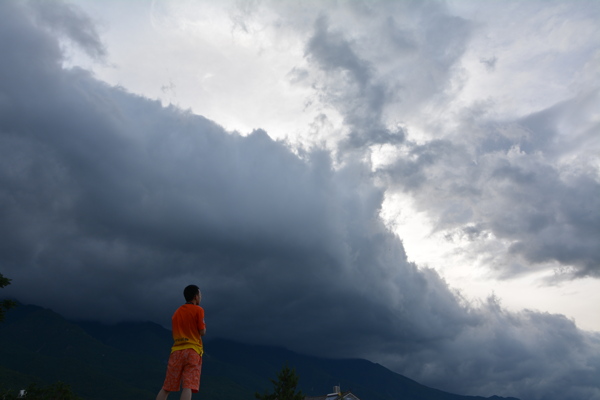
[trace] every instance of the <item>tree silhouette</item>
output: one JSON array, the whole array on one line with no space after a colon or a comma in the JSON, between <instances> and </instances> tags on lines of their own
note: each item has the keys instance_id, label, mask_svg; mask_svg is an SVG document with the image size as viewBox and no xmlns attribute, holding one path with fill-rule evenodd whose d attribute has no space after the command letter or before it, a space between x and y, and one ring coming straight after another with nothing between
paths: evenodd
<instances>
[{"instance_id":1,"label":"tree silhouette","mask_svg":"<svg viewBox=\"0 0 600 400\"><path fill-rule=\"evenodd\" d=\"M278 380L270 379L274 387L274 392L261 395L259 393L255 393L255 398L262 400L303 400L304 396L301 391L296 391L299 378L294 369L290 369L287 363L277 375Z\"/></svg>"},{"instance_id":2,"label":"tree silhouette","mask_svg":"<svg viewBox=\"0 0 600 400\"><path fill-rule=\"evenodd\" d=\"M15 306L16 306L16 302L15 302L11 300L4 300L0 302L0 322L4 320L5 314L6 311ZM1 274L0 275L0 288L4 288L10 284L11 280L5 277Z\"/></svg>"}]
</instances>

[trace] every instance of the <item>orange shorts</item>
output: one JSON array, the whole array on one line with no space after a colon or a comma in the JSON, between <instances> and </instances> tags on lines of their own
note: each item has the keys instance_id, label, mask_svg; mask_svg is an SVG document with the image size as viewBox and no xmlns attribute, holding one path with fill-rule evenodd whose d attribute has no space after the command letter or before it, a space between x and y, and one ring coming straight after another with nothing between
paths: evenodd
<instances>
[{"instance_id":1,"label":"orange shorts","mask_svg":"<svg viewBox=\"0 0 600 400\"><path fill-rule=\"evenodd\" d=\"M183 349L171 353L168 364L166 376L163 386L163 390L170 392L180 391L181 383L183 388L187 388L191 389L193 393L197 393L199 389L201 368L202 364L202 357L193 349Z\"/></svg>"}]
</instances>

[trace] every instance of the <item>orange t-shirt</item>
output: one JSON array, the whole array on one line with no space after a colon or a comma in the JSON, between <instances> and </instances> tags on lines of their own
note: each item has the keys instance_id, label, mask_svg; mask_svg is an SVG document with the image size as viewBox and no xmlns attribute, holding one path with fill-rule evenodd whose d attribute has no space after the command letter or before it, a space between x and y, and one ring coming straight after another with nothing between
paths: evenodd
<instances>
[{"instance_id":1,"label":"orange t-shirt","mask_svg":"<svg viewBox=\"0 0 600 400\"><path fill-rule=\"evenodd\" d=\"M191 348L201 355L203 354L203 349L202 338L200 334L201 330L205 329L204 312L202 307L191 304L184 304L176 310L172 317L172 331L174 342L171 352Z\"/></svg>"}]
</instances>

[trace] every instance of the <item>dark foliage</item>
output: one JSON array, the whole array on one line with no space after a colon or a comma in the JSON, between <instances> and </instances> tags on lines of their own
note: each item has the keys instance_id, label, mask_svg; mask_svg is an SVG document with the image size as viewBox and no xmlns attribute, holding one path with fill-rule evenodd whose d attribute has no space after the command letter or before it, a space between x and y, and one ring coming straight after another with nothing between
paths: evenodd
<instances>
[{"instance_id":1,"label":"dark foliage","mask_svg":"<svg viewBox=\"0 0 600 400\"><path fill-rule=\"evenodd\" d=\"M0 302L0 322L4 321L5 316L5 312L12 308L16 306L16 302L12 300L4 300ZM3 288L7 286L11 283L11 280L5 277L1 274L0 275L0 288Z\"/></svg>"},{"instance_id":2,"label":"dark foliage","mask_svg":"<svg viewBox=\"0 0 600 400\"><path fill-rule=\"evenodd\" d=\"M262 400L303 400L304 396L301 391L297 391L297 387L299 379L298 375L296 373L295 369L292 369L286 364L278 374L276 380L271 379L273 386L273 393L268 393L266 392L262 395L258 393L255 393L255 398Z\"/></svg>"}]
</instances>

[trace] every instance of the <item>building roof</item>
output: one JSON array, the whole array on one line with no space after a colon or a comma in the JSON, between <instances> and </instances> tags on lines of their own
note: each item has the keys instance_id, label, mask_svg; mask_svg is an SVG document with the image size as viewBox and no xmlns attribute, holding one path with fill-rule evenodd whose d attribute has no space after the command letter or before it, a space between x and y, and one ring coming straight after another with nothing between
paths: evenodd
<instances>
[{"instance_id":1,"label":"building roof","mask_svg":"<svg viewBox=\"0 0 600 400\"><path fill-rule=\"evenodd\" d=\"M333 393L326 395L322 396L310 397L305 397L305 399L303 400L360 400L360 399L349 391L345 391L347 392L337 393Z\"/></svg>"}]
</instances>

